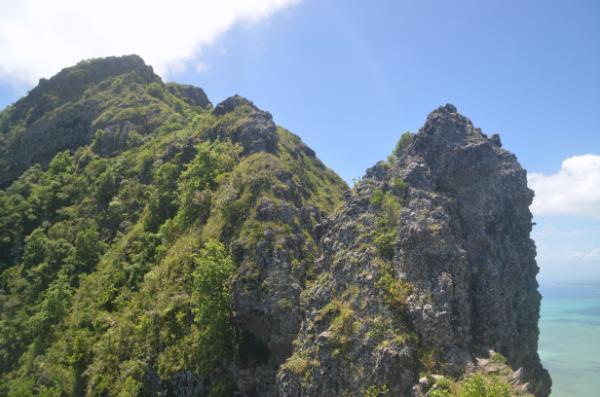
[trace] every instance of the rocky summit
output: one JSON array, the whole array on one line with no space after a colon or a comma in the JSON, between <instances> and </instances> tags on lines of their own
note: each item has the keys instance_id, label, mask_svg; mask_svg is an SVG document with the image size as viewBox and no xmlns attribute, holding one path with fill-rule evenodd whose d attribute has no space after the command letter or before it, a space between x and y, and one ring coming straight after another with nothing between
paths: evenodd
<instances>
[{"instance_id":1,"label":"rocky summit","mask_svg":"<svg viewBox=\"0 0 600 397\"><path fill-rule=\"evenodd\" d=\"M434 110L417 133L403 133L388 159L375 164L351 189L295 135L274 123L271 115L239 95L230 97L214 107L200 88L162 81L140 57L128 56L83 61L44 81L0 115L0 396L385 396L442 397L549 396L552 383L537 354L540 297L536 280L535 243L530 239L532 191L527 188L526 173L496 135L487 136L449 104Z\"/></svg>"}]
</instances>

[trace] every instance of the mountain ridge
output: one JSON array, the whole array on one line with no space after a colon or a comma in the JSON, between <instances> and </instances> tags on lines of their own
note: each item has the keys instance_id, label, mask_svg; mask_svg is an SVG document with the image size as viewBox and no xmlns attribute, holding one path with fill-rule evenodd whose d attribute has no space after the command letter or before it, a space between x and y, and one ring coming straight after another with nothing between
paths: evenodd
<instances>
[{"instance_id":1,"label":"mountain ridge","mask_svg":"<svg viewBox=\"0 0 600 397\"><path fill-rule=\"evenodd\" d=\"M171 83L166 85L138 55L105 58L83 61L74 66L66 68L50 79L44 79L23 98L3 110L0 120L0 153L4 161L0 161L0 185L4 186L34 163L48 164L55 153L66 149L73 150L85 144L89 144L97 131L109 129L111 135L127 135L132 129L143 135L149 134L165 122L182 123L186 118L186 111L194 107L212 107L202 89ZM44 141L44 136L52 133L54 140ZM44 142L45 145L26 146L35 141Z\"/></svg>"},{"instance_id":2,"label":"mountain ridge","mask_svg":"<svg viewBox=\"0 0 600 397\"><path fill-rule=\"evenodd\" d=\"M0 271L0 380L0 395L238 395L242 396L369 395L453 396L475 386L490 393L548 396L551 382L537 355L539 306L534 245L530 238L532 194L516 157L502 148L498 135L487 137L450 104L434 110L417 134L404 134L388 160L377 164L351 189L293 134L273 122L272 116L236 94L213 107L202 88L162 82L137 55L84 61L43 82L26 96L0 113Z\"/></svg>"}]
</instances>

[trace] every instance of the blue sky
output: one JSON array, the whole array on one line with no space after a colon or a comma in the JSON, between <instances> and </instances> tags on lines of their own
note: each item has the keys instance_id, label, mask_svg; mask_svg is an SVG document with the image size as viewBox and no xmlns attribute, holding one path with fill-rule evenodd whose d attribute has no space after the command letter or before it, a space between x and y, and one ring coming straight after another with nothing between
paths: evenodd
<instances>
[{"instance_id":1,"label":"blue sky","mask_svg":"<svg viewBox=\"0 0 600 397\"><path fill-rule=\"evenodd\" d=\"M249 22L241 14L215 32L209 40L198 38L191 55L175 57L177 62L165 62L143 44L132 43L128 48L115 47L115 51L137 52L159 66L159 72L168 79L203 87L214 103L238 92L273 114L276 122L301 136L324 162L348 181L361 176L365 169L389 154L400 134L407 130L416 131L431 110L442 104L452 103L486 133L499 133L506 148L515 153L526 170L539 176L535 181L547 201L576 185L575 193L554 206L538 204L533 237L537 240L542 282L586 278L600 278L600 201L592 191L600 186L593 157L582 158L575 170L561 168L564 160L575 156L600 154L600 1L458 1L434 0L404 1L312 0L282 1ZM33 71L25 78L17 75L18 65L0 66L0 106L20 98L39 72ZM76 51L64 50L65 59L78 59ZM189 29L202 29L202 24L194 25L192 18ZM0 59L3 49L0 29ZM97 54L85 52L81 58Z\"/></svg>"}]
</instances>

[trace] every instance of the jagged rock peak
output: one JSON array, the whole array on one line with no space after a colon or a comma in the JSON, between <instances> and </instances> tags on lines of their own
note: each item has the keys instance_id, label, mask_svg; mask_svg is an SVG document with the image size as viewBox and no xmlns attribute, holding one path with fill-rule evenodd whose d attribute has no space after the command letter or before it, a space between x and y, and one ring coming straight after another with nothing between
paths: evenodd
<instances>
[{"instance_id":1,"label":"jagged rock peak","mask_svg":"<svg viewBox=\"0 0 600 397\"><path fill-rule=\"evenodd\" d=\"M139 55L133 54L128 55L104 57L100 58L92 58L80 61L74 66L63 69L63 71L71 70L76 68L97 71L105 75L114 75L130 71L134 71L146 74L151 74L155 76L152 66L146 64L144 60Z\"/></svg>"},{"instance_id":2,"label":"jagged rock peak","mask_svg":"<svg viewBox=\"0 0 600 397\"><path fill-rule=\"evenodd\" d=\"M80 85L96 83L108 77L122 74L130 72L135 72L148 82L155 81L160 79L154 72L152 67L146 64L140 56L136 55L127 55L116 57L94 58L81 61L74 66L68 67L63 69L57 74L49 79L41 79L39 85L31 91L32 93L36 91L51 88L73 88L74 84Z\"/></svg>"},{"instance_id":3,"label":"jagged rock peak","mask_svg":"<svg viewBox=\"0 0 600 397\"><path fill-rule=\"evenodd\" d=\"M126 55L128 56L116 57L97 58L82 61L73 66L65 68L49 79L44 78L40 79L39 84L35 87L24 97L15 103L10 122L15 122L20 119L24 119L28 124L35 121L45 113L51 110L51 103L55 108L66 102L74 100L80 97L86 89L108 78L128 73L135 73L144 83L161 82L160 77L154 73L152 67L145 64L142 58L136 55Z\"/></svg>"},{"instance_id":4,"label":"jagged rock peak","mask_svg":"<svg viewBox=\"0 0 600 397\"><path fill-rule=\"evenodd\" d=\"M526 391L540 397L549 396L551 380L537 353L539 307L540 301L536 280L535 245L530 238L532 193L527 187L526 174L513 155L500 147L497 138L488 138L450 104L432 111L419 133L403 135L389 161L376 164L355 187L342 209L332 218L321 241L323 253L316 266L318 275L323 281L308 287L304 293L306 318L296 341L294 354L279 371L278 384L281 395L350 395L364 384L380 391L383 384L390 395L424 396L419 390L419 373L435 370L454 377L466 373L489 349L500 352L514 369L520 368ZM428 368L419 364L422 355L430 355L435 364ZM373 338L371 322L379 327L378 336ZM294 364L298 362L307 363L300 374ZM337 326L346 317L347 328ZM346 362L352 362L355 373L348 369Z\"/></svg>"},{"instance_id":5,"label":"jagged rock peak","mask_svg":"<svg viewBox=\"0 0 600 397\"><path fill-rule=\"evenodd\" d=\"M227 98L218 104L213 111L213 115L223 115L229 113L233 111L240 106L244 106L248 107L253 110L260 111L253 102L242 96L236 94ZM269 112L263 112L267 114Z\"/></svg>"},{"instance_id":6,"label":"jagged rock peak","mask_svg":"<svg viewBox=\"0 0 600 397\"><path fill-rule=\"evenodd\" d=\"M492 171L500 161L507 167L513 168L524 177L525 174L512 154L502 148L498 135L493 135L489 137L478 128L474 126L470 119L459 113L453 105L448 104L438 108L429 114L423 126L407 141L402 150L396 152L399 167L406 170L415 168L417 163L421 163L427 166L433 181L446 186L457 177L466 178L470 176L484 177L487 171Z\"/></svg>"},{"instance_id":7,"label":"jagged rock peak","mask_svg":"<svg viewBox=\"0 0 600 397\"><path fill-rule=\"evenodd\" d=\"M455 106L448 104L438 108L429 114L425 123L418 133L415 140L416 148L424 148L428 146L434 145L436 149L449 149L465 143L469 141L479 141L486 138L479 129L474 128L472 123L469 119L458 112Z\"/></svg>"},{"instance_id":8,"label":"jagged rock peak","mask_svg":"<svg viewBox=\"0 0 600 397\"><path fill-rule=\"evenodd\" d=\"M436 149L444 148L439 146L440 143L445 144L447 149L466 144L487 141L496 146L501 147L500 137L496 134L489 137L478 128L474 127L470 119L459 113L456 107L451 104L447 104L436 109L429 114L425 123L417 135L415 141L420 143L415 147L425 147L432 144L436 145Z\"/></svg>"},{"instance_id":9,"label":"jagged rock peak","mask_svg":"<svg viewBox=\"0 0 600 397\"><path fill-rule=\"evenodd\" d=\"M448 104L439 107L438 109L434 110L434 112L447 113L457 113L457 109L453 104L447 103Z\"/></svg>"},{"instance_id":10,"label":"jagged rock peak","mask_svg":"<svg viewBox=\"0 0 600 397\"><path fill-rule=\"evenodd\" d=\"M273 121L271 114L256 107L253 102L239 95L235 95L224 100L217 105L212 113L217 116L225 116L232 112L240 110L244 115L241 122L237 121L232 124L230 120L226 117L218 122L215 128L211 133L212 138L221 138L230 137L233 141L241 144L244 149L245 154L260 152L277 153L279 139L276 126Z\"/></svg>"},{"instance_id":11,"label":"jagged rock peak","mask_svg":"<svg viewBox=\"0 0 600 397\"><path fill-rule=\"evenodd\" d=\"M203 112L213 108L203 89L174 83L164 84L159 76L137 55L85 60L64 69L49 79L44 79L24 97L2 111L0 119L0 134L4 135L0 141L0 185L8 184L27 168L36 163L46 166L55 154L64 149L74 150L89 143L98 135L101 149L97 152L103 155L112 155L124 147L130 131L147 136L164 127L169 116L172 126L182 126L189 122L187 118L190 113L181 111L186 105L193 106L190 110Z\"/></svg>"},{"instance_id":12,"label":"jagged rock peak","mask_svg":"<svg viewBox=\"0 0 600 397\"><path fill-rule=\"evenodd\" d=\"M212 104L203 89L195 86L184 84L172 83L168 83L166 86L169 92L183 99L188 103L194 106L198 106L204 108L211 108Z\"/></svg>"}]
</instances>

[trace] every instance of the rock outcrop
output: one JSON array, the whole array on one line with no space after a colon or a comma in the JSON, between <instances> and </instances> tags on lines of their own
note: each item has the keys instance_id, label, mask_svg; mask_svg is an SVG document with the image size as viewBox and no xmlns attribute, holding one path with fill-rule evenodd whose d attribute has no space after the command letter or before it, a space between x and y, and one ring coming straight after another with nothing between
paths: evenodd
<instances>
[{"instance_id":1,"label":"rock outcrop","mask_svg":"<svg viewBox=\"0 0 600 397\"><path fill-rule=\"evenodd\" d=\"M355 395L357 390L388 390L394 395L410 395L420 372L441 372L459 378L477 357L493 349L507 356L510 366L521 369L529 391L538 396L548 396L551 380L541 365L537 352L540 295L537 290L534 241L530 240L532 191L527 188L526 175L514 156L502 148L497 137L488 138L450 104L433 111L418 134L407 137L389 162L381 163L370 169L347 199L343 211L329 221L328 231L321 241L324 254L317 262L317 282L302 292L304 319L294 354L281 369L278 379L280 394L291 396L326 395Z\"/></svg>"},{"instance_id":2,"label":"rock outcrop","mask_svg":"<svg viewBox=\"0 0 600 397\"><path fill-rule=\"evenodd\" d=\"M243 154L249 154L257 152L267 152L273 154L277 154L279 140L276 127L273 121L270 113L258 109L252 102L245 98L238 95L235 95L226 99L217 105L212 113L217 116L221 116L215 126L210 133L210 139L223 139L228 138L240 144L244 150Z\"/></svg>"},{"instance_id":3,"label":"rock outcrop","mask_svg":"<svg viewBox=\"0 0 600 397\"><path fill-rule=\"evenodd\" d=\"M179 128L187 122L184 108L188 106L202 110L212 106L202 89L174 83L165 84L138 55L122 56L83 61L74 66L66 68L50 79L44 79L26 96L4 110L0 119L0 186L6 186L33 164L47 165L57 152L67 149L73 151L92 142L95 136L100 142L98 153L104 155L113 155L128 148L126 142L133 131L143 137L154 133L161 127Z\"/></svg>"},{"instance_id":4,"label":"rock outcrop","mask_svg":"<svg viewBox=\"0 0 600 397\"><path fill-rule=\"evenodd\" d=\"M527 188L526 175L514 156L502 148L499 136L486 136L450 104L433 111L417 134L403 134L391 157L369 169L352 190L296 136L275 124L271 115L237 94L213 107L202 89L163 81L138 56L85 61L45 81L0 115L0 345L0 397L18 390L21 395L286 396L426 396L445 389L450 395L476 375L498 377L506 390L546 397L552 383L537 354L540 295L536 283L535 245L530 237L532 192Z\"/></svg>"}]
</instances>

